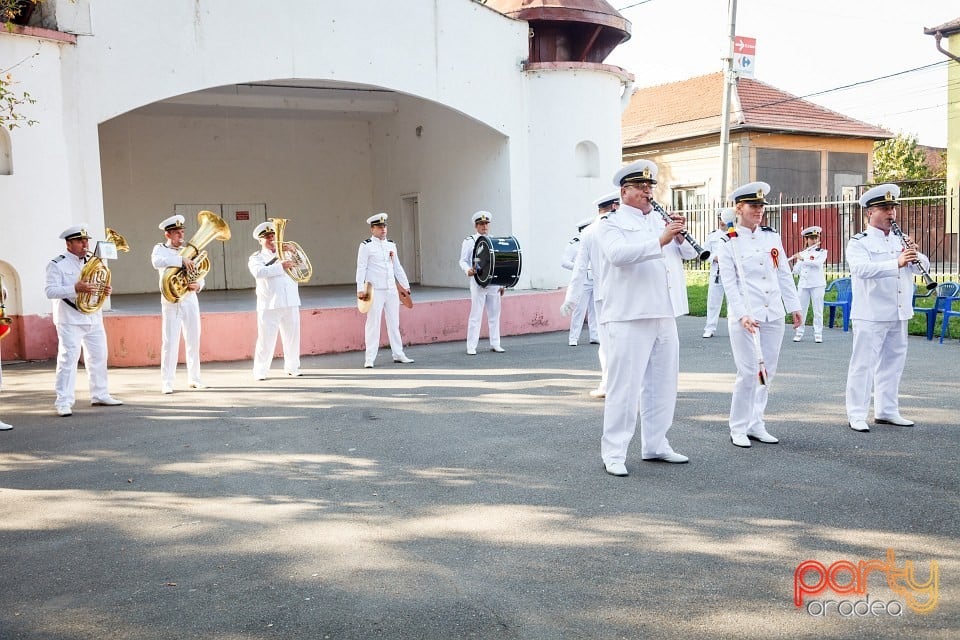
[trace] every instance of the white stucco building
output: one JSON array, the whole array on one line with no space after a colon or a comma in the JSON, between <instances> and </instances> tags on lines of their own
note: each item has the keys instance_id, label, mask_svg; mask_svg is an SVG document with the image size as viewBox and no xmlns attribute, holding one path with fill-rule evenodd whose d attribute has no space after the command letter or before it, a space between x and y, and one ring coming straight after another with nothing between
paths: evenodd
<instances>
[{"instance_id":1,"label":"white stucco building","mask_svg":"<svg viewBox=\"0 0 960 640\"><path fill-rule=\"evenodd\" d=\"M589 51L595 60L629 36L629 24L603 1L587 2L602 10L573 17L567 2L535 2L546 27L534 36L535 21L518 20L520 1L416 0L366 3L288 0L269 4L248 0L46 0L27 26L0 34L0 67L10 70L16 91L27 91L37 102L20 110L38 123L0 136L5 161L0 168L0 214L6 235L0 269L9 292L6 312L21 324L20 357L49 357L56 348L42 283L46 261L64 250L58 235L68 225L86 221L99 238L106 226L121 232L133 249L112 263L115 294L157 291L157 274L149 266L150 247L163 239L156 223L176 211L187 215L189 237L200 209L214 210L231 225L233 240L207 248L218 258L207 288L251 288L245 260L256 247L249 230L268 217L288 217L287 238L299 241L315 264L312 286L353 282L357 243L368 235L365 217L386 210L410 280L429 286L465 286L456 258L462 238L471 232L470 215L479 208L493 212L492 235L516 235L524 252L520 289L549 289L567 284L557 257L576 221L589 213L592 199L611 189L610 177L620 165L620 101L630 78L623 70L562 50L533 50L551 37L556 44L586 25L606 38L605 51Z\"/></svg>"}]
</instances>

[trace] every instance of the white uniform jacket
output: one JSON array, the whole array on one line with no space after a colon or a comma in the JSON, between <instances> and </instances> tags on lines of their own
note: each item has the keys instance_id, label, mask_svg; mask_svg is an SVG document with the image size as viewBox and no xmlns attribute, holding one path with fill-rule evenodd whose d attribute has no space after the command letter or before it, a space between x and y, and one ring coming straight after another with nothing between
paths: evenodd
<instances>
[{"instance_id":1,"label":"white uniform jacket","mask_svg":"<svg viewBox=\"0 0 960 640\"><path fill-rule=\"evenodd\" d=\"M459 265L466 275L469 275L469 269L474 268L473 261L473 253L476 241L481 235L476 233L468 236L462 241L459 263Z\"/></svg>"},{"instance_id":2,"label":"white uniform jacket","mask_svg":"<svg viewBox=\"0 0 960 640\"><path fill-rule=\"evenodd\" d=\"M725 241L721 248L719 267L728 307L728 317L737 320L749 316L759 321L783 320L784 316L801 308L797 291L779 234L769 227L759 225L753 232L744 227L736 227L738 237ZM743 270L743 283L738 275L734 260L734 248L738 253Z\"/></svg>"},{"instance_id":3,"label":"white uniform jacket","mask_svg":"<svg viewBox=\"0 0 960 640\"><path fill-rule=\"evenodd\" d=\"M813 247L802 250L794 265L793 274L798 275L799 279L797 283L797 288L800 289L822 287L826 286L825 270L824 266L827 259L828 251L819 247Z\"/></svg>"},{"instance_id":4,"label":"white uniform jacket","mask_svg":"<svg viewBox=\"0 0 960 640\"><path fill-rule=\"evenodd\" d=\"M151 256L151 263L154 268L158 270L160 283L162 284L163 274L167 268L172 267L182 268L183 264L183 259L179 253L180 249L174 248L164 243L158 243L153 249ZM200 287L195 291L189 291L185 292L184 297L193 293L197 293L203 289L206 280L202 278L197 283ZM161 304L176 304L169 301L162 297Z\"/></svg>"},{"instance_id":5,"label":"white uniform jacket","mask_svg":"<svg viewBox=\"0 0 960 640\"><path fill-rule=\"evenodd\" d=\"M565 302L576 303L585 284L593 283L593 273L594 265L598 264L601 259L597 239L597 232L601 221L606 220L607 215L605 214L580 232L577 253L573 265L571 277L565 298ZM594 282L593 294L595 302L598 303L602 301L602 293L600 287Z\"/></svg>"},{"instance_id":6,"label":"white uniform jacket","mask_svg":"<svg viewBox=\"0 0 960 640\"><path fill-rule=\"evenodd\" d=\"M76 309L76 292L74 287L80 278L80 273L85 263L84 260L68 252L52 259L47 265L45 275L45 296L53 301L53 320L56 325L64 324L90 326L102 323L102 314L101 310L88 314L83 313Z\"/></svg>"},{"instance_id":7,"label":"white uniform jacket","mask_svg":"<svg viewBox=\"0 0 960 640\"><path fill-rule=\"evenodd\" d=\"M885 234L882 230L869 226L866 230L852 237L846 247L846 259L850 269L852 284L852 298L851 320L886 321L907 320L914 316L912 298L914 291L914 275L921 272L915 265L901 269L898 265L898 256L903 250L901 240L893 233ZM929 259L924 255L918 253L918 258L925 268L929 268Z\"/></svg>"},{"instance_id":8,"label":"white uniform jacket","mask_svg":"<svg viewBox=\"0 0 960 640\"><path fill-rule=\"evenodd\" d=\"M599 264L595 264L601 293L599 297L603 302L600 312L601 323L650 318L676 317L688 313L688 302L682 260L696 258L697 253L689 243L672 241L661 248L660 238L667 223L655 210L645 215L640 210L627 205L622 205L616 212L608 214L607 219L594 223L600 256Z\"/></svg>"},{"instance_id":9,"label":"white uniform jacket","mask_svg":"<svg viewBox=\"0 0 960 640\"><path fill-rule=\"evenodd\" d=\"M293 307L299 307L301 303L297 283L287 275L276 253L263 248L250 256L248 260L248 269L256 280L257 311Z\"/></svg>"},{"instance_id":10,"label":"white uniform jacket","mask_svg":"<svg viewBox=\"0 0 960 640\"><path fill-rule=\"evenodd\" d=\"M579 234L569 241L564 250L560 265L565 269L572 270L580 246L581 238L580 234Z\"/></svg>"},{"instance_id":11,"label":"white uniform jacket","mask_svg":"<svg viewBox=\"0 0 960 640\"><path fill-rule=\"evenodd\" d=\"M356 279L358 292L364 292L366 282L370 281L375 289L387 289L395 286L394 280L398 281L405 290L410 288L408 279L400 263L396 246L392 240L387 239L381 240L373 236L360 243L358 251Z\"/></svg>"}]
</instances>

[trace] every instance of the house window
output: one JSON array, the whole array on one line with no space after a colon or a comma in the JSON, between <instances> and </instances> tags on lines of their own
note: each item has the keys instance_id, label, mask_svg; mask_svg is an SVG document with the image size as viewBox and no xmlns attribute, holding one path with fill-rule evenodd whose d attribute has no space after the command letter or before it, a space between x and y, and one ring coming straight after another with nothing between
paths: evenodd
<instances>
[{"instance_id":1,"label":"house window","mask_svg":"<svg viewBox=\"0 0 960 640\"><path fill-rule=\"evenodd\" d=\"M682 210L701 209L706 206L706 192L703 184L699 185L688 185L672 187L671 192L671 205L674 210Z\"/></svg>"}]
</instances>

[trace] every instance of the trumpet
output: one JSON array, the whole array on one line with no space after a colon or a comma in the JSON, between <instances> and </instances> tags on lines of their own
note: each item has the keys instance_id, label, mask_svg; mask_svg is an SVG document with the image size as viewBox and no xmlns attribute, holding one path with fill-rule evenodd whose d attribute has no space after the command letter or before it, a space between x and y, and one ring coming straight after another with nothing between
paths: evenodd
<instances>
[{"instance_id":1,"label":"trumpet","mask_svg":"<svg viewBox=\"0 0 960 640\"><path fill-rule=\"evenodd\" d=\"M919 258L911 262L919 271L922 280L928 292L936 289L938 284L931 276L929 272L923 265ZM894 234L898 236L905 251L909 249L908 245L902 230L896 222L891 219L891 229Z\"/></svg>"},{"instance_id":2,"label":"trumpet","mask_svg":"<svg viewBox=\"0 0 960 640\"><path fill-rule=\"evenodd\" d=\"M710 258L711 252L698 244L691 234L684 229L681 233L682 237L697 251L699 260L704 261ZM673 221L669 214L654 200L650 199L649 201L652 206L663 218L668 224Z\"/></svg>"}]
</instances>

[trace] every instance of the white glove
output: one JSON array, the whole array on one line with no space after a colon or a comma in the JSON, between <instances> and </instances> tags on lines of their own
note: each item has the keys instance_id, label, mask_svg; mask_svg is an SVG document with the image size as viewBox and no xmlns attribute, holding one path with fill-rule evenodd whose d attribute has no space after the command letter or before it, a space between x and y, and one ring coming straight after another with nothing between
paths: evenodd
<instances>
[{"instance_id":1,"label":"white glove","mask_svg":"<svg viewBox=\"0 0 960 640\"><path fill-rule=\"evenodd\" d=\"M560 308L560 312L561 316L566 317L570 316L575 308L575 304L571 301L565 301Z\"/></svg>"}]
</instances>

